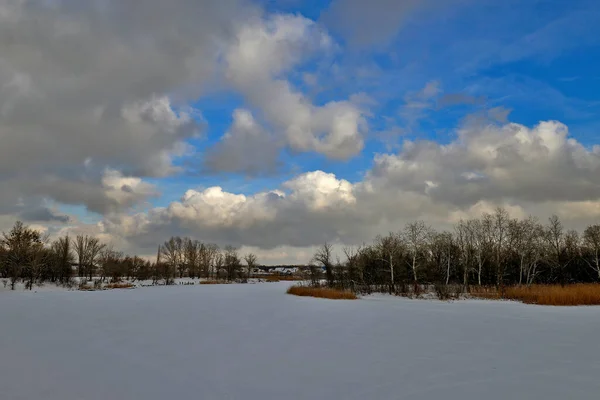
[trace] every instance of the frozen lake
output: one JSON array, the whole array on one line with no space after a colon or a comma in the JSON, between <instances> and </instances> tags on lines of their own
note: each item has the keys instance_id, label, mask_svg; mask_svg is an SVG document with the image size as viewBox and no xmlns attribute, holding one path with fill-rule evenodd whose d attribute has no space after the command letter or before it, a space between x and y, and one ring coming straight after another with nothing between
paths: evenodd
<instances>
[{"instance_id":1,"label":"frozen lake","mask_svg":"<svg viewBox=\"0 0 600 400\"><path fill-rule=\"evenodd\" d=\"M450 303L412 300L379 296L353 301L337 301L300 298L285 294L286 283L269 284L156 287L98 292L69 292L53 291L0 293L0 398L7 400L206 399L487 399L598 399L600 395L600 307L552 308L505 302L467 301Z\"/></svg>"}]
</instances>

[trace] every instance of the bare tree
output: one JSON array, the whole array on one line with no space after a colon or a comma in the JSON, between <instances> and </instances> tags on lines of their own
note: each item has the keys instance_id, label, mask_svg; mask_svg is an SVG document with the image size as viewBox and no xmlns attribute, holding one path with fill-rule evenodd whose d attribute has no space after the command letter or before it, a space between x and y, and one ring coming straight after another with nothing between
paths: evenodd
<instances>
[{"instance_id":1,"label":"bare tree","mask_svg":"<svg viewBox=\"0 0 600 400\"><path fill-rule=\"evenodd\" d=\"M123 252L115 251L112 246L106 246L100 253L99 258L98 256L100 267L100 277L101 281L104 281L106 277L110 277L112 283L121 281L126 272L126 264L124 260Z\"/></svg>"},{"instance_id":2,"label":"bare tree","mask_svg":"<svg viewBox=\"0 0 600 400\"><path fill-rule=\"evenodd\" d=\"M582 258L581 247L581 243L582 241L577 231L571 229L566 232L565 237L565 263L563 264L562 275L562 283L568 283L567 280L572 278L572 274L566 269L570 269L575 260Z\"/></svg>"},{"instance_id":3,"label":"bare tree","mask_svg":"<svg viewBox=\"0 0 600 400\"><path fill-rule=\"evenodd\" d=\"M410 223L406 225L403 234L403 238L410 256L410 266L412 270L414 282L418 282L418 273L417 275L418 265L417 260L427 246L430 235L431 228L430 228L422 221L415 221L417 222Z\"/></svg>"},{"instance_id":4,"label":"bare tree","mask_svg":"<svg viewBox=\"0 0 600 400\"><path fill-rule=\"evenodd\" d=\"M495 211L493 217L494 222L493 227L494 248L496 269L496 286L503 286L504 280L504 272L505 264L503 258L504 251L506 246L508 226L510 218L508 213L505 208L498 207Z\"/></svg>"},{"instance_id":5,"label":"bare tree","mask_svg":"<svg viewBox=\"0 0 600 400\"><path fill-rule=\"evenodd\" d=\"M474 251L474 236L473 221L467 221L461 220L455 228L455 233L456 239L460 252L461 263L463 267L463 285L466 291L468 283L469 272L471 268L471 255Z\"/></svg>"},{"instance_id":6,"label":"bare tree","mask_svg":"<svg viewBox=\"0 0 600 400\"><path fill-rule=\"evenodd\" d=\"M183 241L183 253L184 259L183 264L185 264L189 277L194 278L199 274L200 255L201 245L200 241L189 239L191 238L185 238Z\"/></svg>"},{"instance_id":7,"label":"bare tree","mask_svg":"<svg viewBox=\"0 0 600 400\"><path fill-rule=\"evenodd\" d=\"M333 247L330 243L325 243L316 251L314 255L311 263L313 262L317 263L325 268L326 272L327 285L331 287L334 284L332 252Z\"/></svg>"},{"instance_id":8,"label":"bare tree","mask_svg":"<svg viewBox=\"0 0 600 400\"><path fill-rule=\"evenodd\" d=\"M484 265L489 258L490 251L493 245L493 228L494 224L493 217L489 214L484 214L481 219L474 220L471 225L475 254L475 258L477 262L477 271L478 285L482 285L482 277Z\"/></svg>"},{"instance_id":9,"label":"bare tree","mask_svg":"<svg viewBox=\"0 0 600 400\"><path fill-rule=\"evenodd\" d=\"M214 276L218 279L222 278L221 277L221 270L223 269L225 262L225 258L223 254L218 248L214 256L212 264L213 264Z\"/></svg>"},{"instance_id":10,"label":"bare tree","mask_svg":"<svg viewBox=\"0 0 600 400\"><path fill-rule=\"evenodd\" d=\"M164 270L166 275L162 278L165 280L165 284L169 284L173 283L173 273L177 270L181 271L181 266L183 263L183 240L179 237L172 237L160 247L160 259L165 261L168 268Z\"/></svg>"},{"instance_id":11,"label":"bare tree","mask_svg":"<svg viewBox=\"0 0 600 400\"><path fill-rule=\"evenodd\" d=\"M431 252L439 271L443 273L445 284L449 285L451 267L455 247L454 242L454 238L450 232L443 232L441 233L433 232L430 240Z\"/></svg>"},{"instance_id":12,"label":"bare tree","mask_svg":"<svg viewBox=\"0 0 600 400\"><path fill-rule=\"evenodd\" d=\"M202 277L216 277L215 259L219 251L219 247L215 244L201 244L199 251L199 266L201 273Z\"/></svg>"},{"instance_id":13,"label":"bare tree","mask_svg":"<svg viewBox=\"0 0 600 400\"><path fill-rule=\"evenodd\" d=\"M31 264L32 259L43 244L43 239L41 233L26 226L21 221L17 221L9 233L4 233L0 241L0 245L3 249L3 261L5 271L4 274L9 277L11 285L11 289L14 290L17 281L24 276L27 268L31 268Z\"/></svg>"},{"instance_id":14,"label":"bare tree","mask_svg":"<svg viewBox=\"0 0 600 400\"><path fill-rule=\"evenodd\" d=\"M250 279L252 271L256 267L257 263L257 259L256 255L252 253L247 253L244 257L247 267L247 279Z\"/></svg>"},{"instance_id":15,"label":"bare tree","mask_svg":"<svg viewBox=\"0 0 600 400\"><path fill-rule=\"evenodd\" d=\"M137 256L129 257L129 262L130 264L128 270L128 279L132 279L134 281L138 279L140 280L144 280L148 278L149 268L148 269L149 262Z\"/></svg>"},{"instance_id":16,"label":"bare tree","mask_svg":"<svg viewBox=\"0 0 600 400\"><path fill-rule=\"evenodd\" d=\"M346 257L346 265L348 278L351 284L353 289L354 289L357 283L364 280L362 264L362 260L363 246L357 247L345 247L343 250Z\"/></svg>"},{"instance_id":17,"label":"bare tree","mask_svg":"<svg viewBox=\"0 0 600 400\"><path fill-rule=\"evenodd\" d=\"M230 281L234 280L238 277L241 267L241 261L239 257L237 248L230 246L226 246L224 250L225 250L224 257L224 265L226 269L227 273L227 279Z\"/></svg>"},{"instance_id":18,"label":"bare tree","mask_svg":"<svg viewBox=\"0 0 600 400\"><path fill-rule=\"evenodd\" d=\"M387 236L377 236L375 240L375 247L379 255L378 259L388 265L390 273L390 293L394 292L395 284L395 280L394 271L396 258L402 253L403 249L402 241L400 235L395 233L390 232Z\"/></svg>"},{"instance_id":19,"label":"bare tree","mask_svg":"<svg viewBox=\"0 0 600 400\"><path fill-rule=\"evenodd\" d=\"M78 264L78 276L83 277L85 273L86 252L87 242L87 236L78 235L73 243L74 250L77 256Z\"/></svg>"},{"instance_id":20,"label":"bare tree","mask_svg":"<svg viewBox=\"0 0 600 400\"><path fill-rule=\"evenodd\" d=\"M520 221L515 219L508 222L508 234L511 250L517 255L519 262L519 278L518 282L521 286L524 277L529 285L536 275L539 258L539 244L540 234L542 229L535 217L530 217L525 220Z\"/></svg>"},{"instance_id":21,"label":"bare tree","mask_svg":"<svg viewBox=\"0 0 600 400\"><path fill-rule=\"evenodd\" d=\"M74 249L78 259L79 269L79 277L88 277L92 281L98 256L105 246L106 245L100 243L99 239L85 235L78 235L74 242Z\"/></svg>"},{"instance_id":22,"label":"bare tree","mask_svg":"<svg viewBox=\"0 0 600 400\"><path fill-rule=\"evenodd\" d=\"M594 271L597 277L600 282L600 225L592 225L587 228L584 232L583 237L583 243L586 249L591 255L591 260L586 257L584 259L588 266Z\"/></svg>"},{"instance_id":23,"label":"bare tree","mask_svg":"<svg viewBox=\"0 0 600 400\"><path fill-rule=\"evenodd\" d=\"M52 279L57 278L61 284L67 283L70 281L72 274L72 265L74 261L71 244L71 240L67 234L65 237L61 237L52 243L51 248L54 256L52 268L53 272L53 275Z\"/></svg>"},{"instance_id":24,"label":"bare tree","mask_svg":"<svg viewBox=\"0 0 600 400\"><path fill-rule=\"evenodd\" d=\"M556 279L558 274L558 279L563 279L562 272L564 258L563 258L565 243L565 235L563 226L558 216L554 215L549 219L549 223L545 230L545 235L548 251L546 252L547 256L547 261L551 267L553 278Z\"/></svg>"},{"instance_id":25,"label":"bare tree","mask_svg":"<svg viewBox=\"0 0 600 400\"><path fill-rule=\"evenodd\" d=\"M27 264L24 266L23 277L26 278L26 289L32 290L33 286L40 278L49 261L50 256L50 252L44 247L48 240L48 236L44 236L39 243L35 243L31 246Z\"/></svg>"}]
</instances>

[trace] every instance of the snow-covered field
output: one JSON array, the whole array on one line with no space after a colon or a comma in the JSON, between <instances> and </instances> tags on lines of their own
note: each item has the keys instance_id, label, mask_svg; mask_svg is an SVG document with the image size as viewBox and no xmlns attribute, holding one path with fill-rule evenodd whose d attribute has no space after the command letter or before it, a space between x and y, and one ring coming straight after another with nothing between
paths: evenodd
<instances>
[{"instance_id":1,"label":"snow-covered field","mask_svg":"<svg viewBox=\"0 0 600 400\"><path fill-rule=\"evenodd\" d=\"M337 301L300 298L284 294L289 283L272 284L179 286L93 292L46 291L0 292L0 398L4 400L207 399L484 399L600 399L600 307L560 308L530 306L507 302L464 301L449 303L376 296L354 301Z\"/></svg>"}]
</instances>

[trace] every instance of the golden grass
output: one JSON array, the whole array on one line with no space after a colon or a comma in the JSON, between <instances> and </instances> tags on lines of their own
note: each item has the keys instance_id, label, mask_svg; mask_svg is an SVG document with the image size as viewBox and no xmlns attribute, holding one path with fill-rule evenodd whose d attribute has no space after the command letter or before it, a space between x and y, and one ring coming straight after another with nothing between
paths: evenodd
<instances>
[{"instance_id":1,"label":"golden grass","mask_svg":"<svg viewBox=\"0 0 600 400\"><path fill-rule=\"evenodd\" d=\"M106 289L127 289L132 288L135 286L131 283L125 282L127 283L114 283L108 284L103 287Z\"/></svg>"},{"instance_id":2,"label":"golden grass","mask_svg":"<svg viewBox=\"0 0 600 400\"><path fill-rule=\"evenodd\" d=\"M210 285L223 284L227 284L231 283L227 281L213 280L206 280L198 282L203 285Z\"/></svg>"},{"instance_id":3,"label":"golden grass","mask_svg":"<svg viewBox=\"0 0 600 400\"><path fill-rule=\"evenodd\" d=\"M264 278L268 282L293 281L299 281L303 280L303 279L297 276L291 275L284 275L272 274L274 275L269 275Z\"/></svg>"},{"instance_id":4,"label":"golden grass","mask_svg":"<svg viewBox=\"0 0 600 400\"><path fill-rule=\"evenodd\" d=\"M358 297L353 293L349 291L340 290L327 288L316 287L300 286L291 286L286 293L298 296L302 296L322 298L340 300L354 300Z\"/></svg>"},{"instance_id":5,"label":"golden grass","mask_svg":"<svg viewBox=\"0 0 600 400\"><path fill-rule=\"evenodd\" d=\"M491 299L505 299L519 301L529 304L560 306L600 305L600 284L571 284L566 286L556 285L545 285L515 286L505 288L504 295L500 293L494 288L473 288L471 294L475 297Z\"/></svg>"}]
</instances>

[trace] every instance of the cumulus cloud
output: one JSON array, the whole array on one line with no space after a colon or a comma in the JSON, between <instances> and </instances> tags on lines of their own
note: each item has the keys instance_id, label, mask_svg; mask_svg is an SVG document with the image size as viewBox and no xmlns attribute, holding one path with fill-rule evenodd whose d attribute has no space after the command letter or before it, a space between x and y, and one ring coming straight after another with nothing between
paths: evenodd
<instances>
[{"instance_id":1,"label":"cumulus cloud","mask_svg":"<svg viewBox=\"0 0 600 400\"><path fill-rule=\"evenodd\" d=\"M309 210L321 212L338 210L356 203L356 199L353 193L353 187L351 183L345 180L338 180L335 175L321 171L316 171L303 174L289 181L284 183L283 187L291 190L290 200L306 206Z\"/></svg>"},{"instance_id":2,"label":"cumulus cloud","mask_svg":"<svg viewBox=\"0 0 600 400\"><path fill-rule=\"evenodd\" d=\"M0 171L3 189L0 199L0 207L9 212L18 197L48 197L67 204L84 204L92 211L105 212L116 204L131 205L130 201L103 195L103 173L106 168L118 170L128 176L150 177L165 176L178 171L172 160L187 151L186 140L200 132L202 127L199 112L186 106L187 99L196 98L214 78L222 42L233 37L234 28L245 13L239 1L202 2L175 0L165 7L164 2L156 0L145 2L104 0L99 2L52 1L46 2L2 1L0 12Z\"/></svg>"},{"instance_id":3,"label":"cumulus cloud","mask_svg":"<svg viewBox=\"0 0 600 400\"><path fill-rule=\"evenodd\" d=\"M366 130L366 120L360 107L351 101L333 101L320 106L315 105L303 94L293 88L289 81L285 79L285 75L291 68L300 64L315 53L330 51L335 47L331 37L313 21L298 15L275 15L253 20L241 27L235 41L226 54L227 77L233 87L242 92L249 103L261 110L265 117L273 126L275 131L282 131L287 144L291 149L299 151L315 151L335 159L346 159L360 152L363 147L363 136Z\"/></svg>"},{"instance_id":4,"label":"cumulus cloud","mask_svg":"<svg viewBox=\"0 0 600 400\"><path fill-rule=\"evenodd\" d=\"M564 218L566 223L583 227L593 217L600 215L600 147L588 149L569 136L567 127L559 122L547 121L530 128L517 124L466 126L459 129L457 139L446 145L426 141L406 142L397 154L379 154L363 180L353 183L322 171L303 173L283 183L274 190L247 195L226 192L220 186L199 191L189 190L181 199L164 208L156 208L149 212L115 219L105 225L106 232L124 238L134 246L157 242L175 233L195 236L203 240L249 247L255 249L308 248L330 241L351 245L369 241L378 233L401 229L404 224L415 219L423 219L437 228L448 229L460 219L476 217L499 206L505 206L512 217L521 218L531 214L544 219L555 213Z\"/></svg>"},{"instance_id":5,"label":"cumulus cloud","mask_svg":"<svg viewBox=\"0 0 600 400\"><path fill-rule=\"evenodd\" d=\"M436 187L427 192L432 199L459 206L473 204L481 199L539 202L550 201L578 201L600 198L600 180L598 173L600 166L600 154L597 149L587 149L574 139L569 137L567 127L557 121L543 122L531 129L519 124L494 125L467 127L459 130L457 140L447 145L427 141L406 142L401 154L377 156L372 177L382 177L398 185L416 192L425 193L427 181L434 182Z\"/></svg>"},{"instance_id":6,"label":"cumulus cloud","mask_svg":"<svg viewBox=\"0 0 600 400\"><path fill-rule=\"evenodd\" d=\"M300 175L284 183L279 189L247 195L226 192L220 187L211 187L202 191L188 190L181 199L164 208L156 208L147 213L115 218L105 224L106 231L113 235L124 237L128 240L139 244L148 243L156 243L158 237L175 233L194 235L208 241L265 248L274 248L281 245L298 246L312 246L315 240L326 241L332 236L337 236L340 226L334 222L344 215L354 219L353 212L356 201L353 192L353 185L347 181L338 179L332 174L316 171Z\"/></svg>"},{"instance_id":7,"label":"cumulus cloud","mask_svg":"<svg viewBox=\"0 0 600 400\"><path fill-rule=\"evenodd\" d=\"M127 208L144 200L152 196L159 195L154 186L143 181L137 177L126 177L120 172L115 170L107 169L102 178L102 186L105 192L105 196L112 201L119 208Z\"/></svg>"},{"instance_id":8,"label":"cumulus cloud","mask_svg":"<svg viewBox=\"0 0 600 400\"><path fill-rule=\"evenodd\" d=\"M286 79L287 73L314 57L334 50L335 45L329 35L313 21L297 15L263 15L258 8L240 0L208 1L174 0L166 7L163 1L151 0L147 2L105 0L83 3L68 1L36 2L14 1L2 2L0 13L0 170L3 188L0 198L0 213L13 213L19 197L48 198L61 203L86 206L91 211L102 213L124 210L147 197L148 193L129 193L128 187L106 190L106 169L134 179L167 176L181 172L177 159L184 155L193 156L195 151L188 140L202 133L204 122L201 112L188 106L196 99L209 91L235 88L268 126L264 130L248 111L236 111L232 127L215 149L215 156L208 157L206 165L215 172L242 172L255 175L276 168L280 147L288 146L295 151L315 151L336 159L344 159L356 154L362 149L366 123L359 105L344 100L315 105ZM260 148L262 157L239 157L245 153L257 153Z\"/></svg>"}]
</instances>

